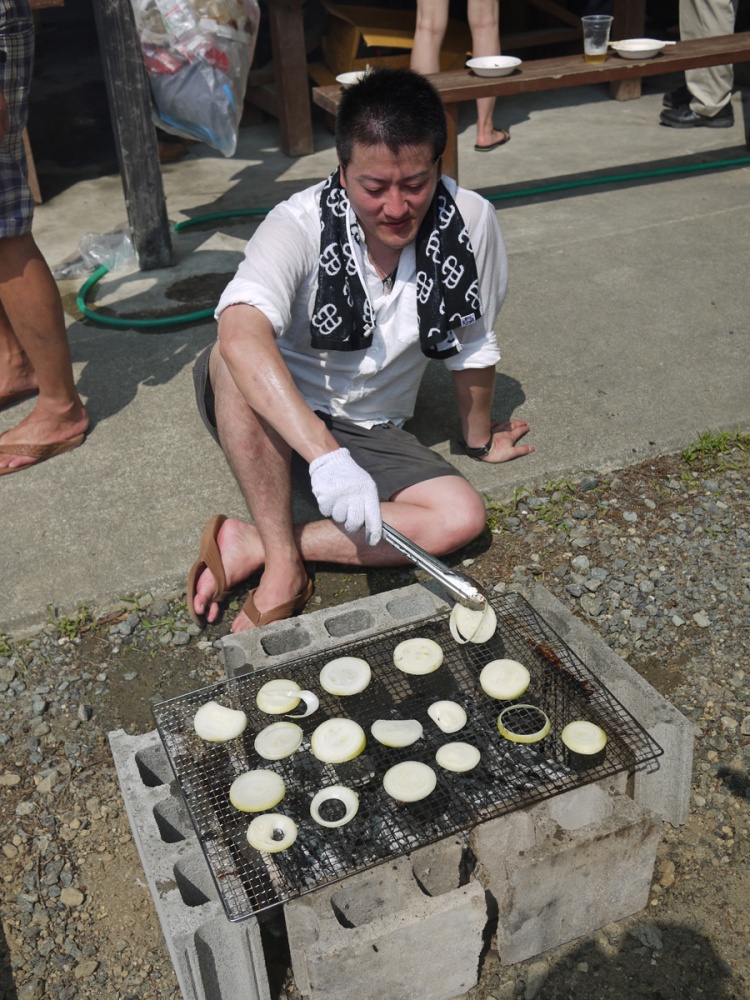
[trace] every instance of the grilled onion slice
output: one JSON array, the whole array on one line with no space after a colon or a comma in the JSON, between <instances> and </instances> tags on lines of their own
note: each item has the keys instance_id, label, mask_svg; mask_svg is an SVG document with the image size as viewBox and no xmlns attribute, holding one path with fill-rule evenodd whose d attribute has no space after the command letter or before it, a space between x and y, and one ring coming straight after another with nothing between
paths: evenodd
<instances>
[{"instance_id":1,"label":"grilled onion slice","mask_svg":"<svg viewBox=\"0 0 750 1000\"><path fill-rule=\"evenodd\" d=\"M364 690L369 684L371 679L371 668L366 660L353 656L343 656L332 660L325 664L319 675L321 687L328 693L338 696L349 696L357 694Z\"/></svg>"},{"instance_id":2,"label":"grilled onion slice","mask_svg":"<svg viewBox=\"0 0 750 1000\"><path fill-rule=\"evenodd\" d=\"M313 797L310 808L310 812L314 821L323 827L336 828L349 823L357 813L359 805L359 796L354 790L342 785L334 785L319 790ZM345 810L343 815L339 818L334 820L327 820L323 818L320 812L322 806L331 800L335 800L343 804Z\"/></svg>"},{"instance_id":3,"label":"grilled onion slice","mask_svg":"<svg viewBox=\"0 0 750 1000\"><path fill-rule=\"evenodd\" d=\"M469 771L478 765L481 755L479 749L468 743L458 741L445 744L438 749L435 756L436 762L446 770L461 773Z\"/></svg>"},{"instance_id":4,"label":"grilled onion slice","mask_svg":"<svg viewBox=\"0 0 750 1000\"><path fill-rule=\"evenodd\" d=\"M482 610L474 610L457 603L452 610L449 621L449 628L454 639L461 644L469 642L483 643L489 640L495 633L497 621L495 610L486 602Z\"/></svg>"},{"instance_id":5,"label":"grilled onion slice","mask_svg":"<svg viewBox=\"0 0 750 1000\"><path fill-rule=\"evenodd\" d=\"M427 710L428 714L442 732L448 734L456 732L465 726L467 719L466 713L462 706L453 701L441 700L430 705Z\"/></svg>"},{"instance_id":6,"label":"grilled onion slice","mask_svg":"<svg viewBox=\"0 0 750 1000\"><path fill-rule=\"evenodd\" d=\"M400 748L412 745L423 735L423 725L417 720L400 720L378 719L371 725L371 732L374 738L383 745L394 748Z\"/></svg>"},{"instance_id":7,"label":"grilled onion slice","mask_svg":"<svg viewBox=\"0 0 750 1000\"><path fill-rule=\"evenodd\" d=\"M365 749L366 739L364 731L360 725L352 720L344 718L333 718L321 723L313 732L310 740L311 750L314 756L325 763L342 763L358 756Z\"/></svg>"},{"instance_id":8,"label":"grilled onion slice","mask_svg":"<svg viewBox=\"0 0 750 1000\"><path fill-rule=\"evenodd\" d=\"M212 700L201 706L196 712L193 722L196 733L201 738L210 742L224 742L240 736L246 728L248 720L244 711L228 708Z\"/></svg>"},{"instance_id":9,"label":"grilled onion slice","mask_svg":"<svg viewBox=\"0 0 750 1000\"><path fill-rule=\"evenodd\" d=\"M428 638L416 637L399 642L393 653L393 659L395 666L407 674L422 675L430 673L438 669L443 661L443 650L437 642Z\"/></svg>"},{"instance_id":10,"label":"grilled onion slice","mask_svg":"<svg viewBox=\"0 0 750 1000\"><path fill-rule=\"evenodd\" d=\"M295 842L297 835L297 825L291 818L283 814L275 813L268 813L256 817L249 823L246 836L248 843L257 850L268 853L276 853L287 849Z\"/></svg>"},{"instance_id":11,"label":"grilled onion slice","mask_svg":"<svg viewBox=\"0 0 750 1000\"><path fill-rule=\"evenodd\" d=\"M254 747L258 755L268 760L279 760L287 757L296 751L302 742L303 732L299 726L290 722L281 721L271 724L258 732L254 742Z\"/></svg>"},{"instance_id":12,"label":"grilled onion slice","mask_svg":"<svg viewBox=\"0 0 750 1000\"><path fill-rule=\"evenodd\" d=\"M289 714L289 718L304 718L314 713L319 706L319 698L314 692L307 690L300 690L298 694L299 699L304 703L306 707L304 713L294 714Z\"/></svg>"},{"instance_id":13,"label":"grilled onion slice","mask_svg":"<svg viewBox=\"0 0 750 1000\"><path fill-rule=\"evenodd\" d=\"M234 807L243 812L261 812L272 808L278 804L285 795L285 784L281 776L270 770L257 769L244 772L235 779L230 787L229 794L230 801Z\"/></svg>"},{"instance_id":14,"label":"grilled onion slice","mask_svg":"<svg viewBox=\"0 0 750 1000\"><path fill-rule=\"evenodd\" d=\"M292 711L298 706L302 692L299 686L296 682L286 679L278 678L266 682L258 691L256 697L257 707L266 714L284 714Z\"/></svg>"},{"instance_id":15,"label":"grilled onion slice","mask_svg":"<svg viewBox=\"0 0 750 1000\"><path fill-rule=\"evenodd\" d=\"M530 672L523 664L511 659L496 659L487 663L480 673L479 682L485 693L491 697L500 700L511 700L521 697L528 688L530 681Z\"/></svg>"},{"instance_id":16,"label":"grilled onion slice","mask_svg":"<svg viewBox=\"0 0 750 1000\"><path fill-rule=\"evenodd\" d=\"M435 788L437 779L435 773L431 767L419 761L409 760L392 766L385 774L383 778L383 786L386 792L399 802L415 802L428 796Z\"/></svg>"}]
</instances>

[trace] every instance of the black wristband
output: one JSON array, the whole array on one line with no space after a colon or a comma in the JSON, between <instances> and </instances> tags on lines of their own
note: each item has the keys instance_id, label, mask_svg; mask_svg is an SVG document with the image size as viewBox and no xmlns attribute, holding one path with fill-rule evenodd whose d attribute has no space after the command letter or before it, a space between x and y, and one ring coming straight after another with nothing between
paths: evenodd
<instances>
[{"instance_id":1,"label":"black wristband","mask_svg":"<svg viewBox=\"0 0 750 1000\"><path fill-rule=\"evenodd\" d=\"M494 437L491 433L489 440L484 446L478 447L471 447L462 441L465 452L470 457L479 460L489 454L492 449Z\"/></svg>"}]
</instances>

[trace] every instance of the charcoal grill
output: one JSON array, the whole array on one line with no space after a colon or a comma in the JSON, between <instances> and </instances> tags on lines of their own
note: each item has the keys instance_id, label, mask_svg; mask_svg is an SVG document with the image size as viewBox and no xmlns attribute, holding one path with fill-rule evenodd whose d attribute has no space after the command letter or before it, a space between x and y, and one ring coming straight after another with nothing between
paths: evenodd
<instances>
[{"instance_id":1,"label":"charcoal grill","mask_svg":"<svg viewBox=\"0 0 750 1000\"><path fill-rule=\"evenodd\" d=\"M267 668L159 703L153 707L154 718L229 920L238 921L452 834L462 833L482 822L618 772L642 769L664 752L521 595L513 594L491 599L499 625L490 642L459 644L450 635L448 612ZM232 780L244 771L261 766L280 773L288 791L276 810L292 817L299 826L297 841L286 851L269 855L252 849L245 838L249 817L230 805L228 793ZM252 747L256 732L277 718L261 714L254 702L259 687L272 677L285 677L320 695L320 708L310 717L296 720L306 734L298 751L283 761L264 761ZM519 702L540 707L551 720L550 733L537 744L518 744L505 739L497 729L497 714L509 703L490 700L479 687L479 672L489 660L505 657L523 662L531 673L531 684ZM356 760L338 765L321 764L310 752L309 735L324 719L343 716L357 720L368 735L367 748ZM411 804L398 804L383 791L382 776L390 766L408 758L428 763L437 773L437 787L427 799ZM195 734L192 722L196 710L209 699L246 711L250 722L243 737L224 744L207 744ZM584 772L573 768L559 737L565 724L582 718L602 726L607 736L605 760ZM325 663L342 654L366 658L372 669L372 682L362 694L339 698L322 691L317 676ZM310 819L310 803L316 791L334 783L355 788L361 801L357 816L346 826L328 829ZM444 649L444 663L434 674L407 676L392 664L392 651L400 640L418 635L434 639ZM416 718L424 725L424 736L411 747L396 749L381 746L369 734L370 725L378 718ZM442 770L434 761L438 746L458 739L481 749L481 761L475 769L462 775ZM467 712L468 724L456 734L444 735L428 717L427 706L442 698L459 702Z\"/></svg>"}]
</instances>

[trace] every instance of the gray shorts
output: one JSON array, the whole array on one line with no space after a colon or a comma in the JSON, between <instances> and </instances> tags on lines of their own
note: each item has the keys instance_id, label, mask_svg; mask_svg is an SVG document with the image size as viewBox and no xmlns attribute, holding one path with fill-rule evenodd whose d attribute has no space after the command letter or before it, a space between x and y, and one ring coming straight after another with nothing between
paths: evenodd
<instances>
[{"instance_id":1,"label":"gray shorts","mask_svg":"<svg viewBox=\"0 0 750 1000\"><path fill-rule=\"evenodd\" d=\"M419 442L414 435L391 423L380 424L370 429L361 427L346 420L316 411L340 446L349 450L355 462L368 472L376 483L381 501L387 501L401 490L420 482L444 476L463 476L458 470L439 455ZM206 426L216 441L220 444L215 418L214 396L209 377L209 357L213 343L197 357L193 372L197 405ZM315 502L311 492L308 465L298 454L293 453L292 472L295 487Z\"/></svg>"}]
</instances>

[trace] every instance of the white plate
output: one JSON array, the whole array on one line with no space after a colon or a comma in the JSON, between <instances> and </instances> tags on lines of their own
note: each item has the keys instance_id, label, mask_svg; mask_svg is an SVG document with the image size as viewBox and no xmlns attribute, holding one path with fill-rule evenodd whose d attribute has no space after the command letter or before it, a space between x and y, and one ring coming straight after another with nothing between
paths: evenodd
<instances>
[{"instance_id":1,"label":"white plate","mask_svg":"<svg viewBox=\"0 0 750 1000\"><path fill-rule=\"evenodd\" d=\"M365 70L346 72L336 76L336 80L341 86L346 87L350 86L362 79L367 71Z\"/></svg>"},{"instance_id":2,"label":"white plate","mask_svg":"<svg viewBox=\"0 0 750 1000\"><path fill-rule=\"evenodd\" d=\"M520 58L509 56L497 55L495 56L478 57L467 60L466 66L474 72L477 76L486 77L499 77L508 75L513 72L515 68L521 64L522 60Z\"/></svg>"},{"instance_id":3,"label":"white plate","mask_svg":"<svg viewBox=\"0 0 750 1000\"><path fill-rule=\"evenodd\" d=\"M622 58L637 59L650 58L654 56L664 48L667 42L654 39L643 38L620 40L609 44Z\"/></svg>"}]
</instances>

